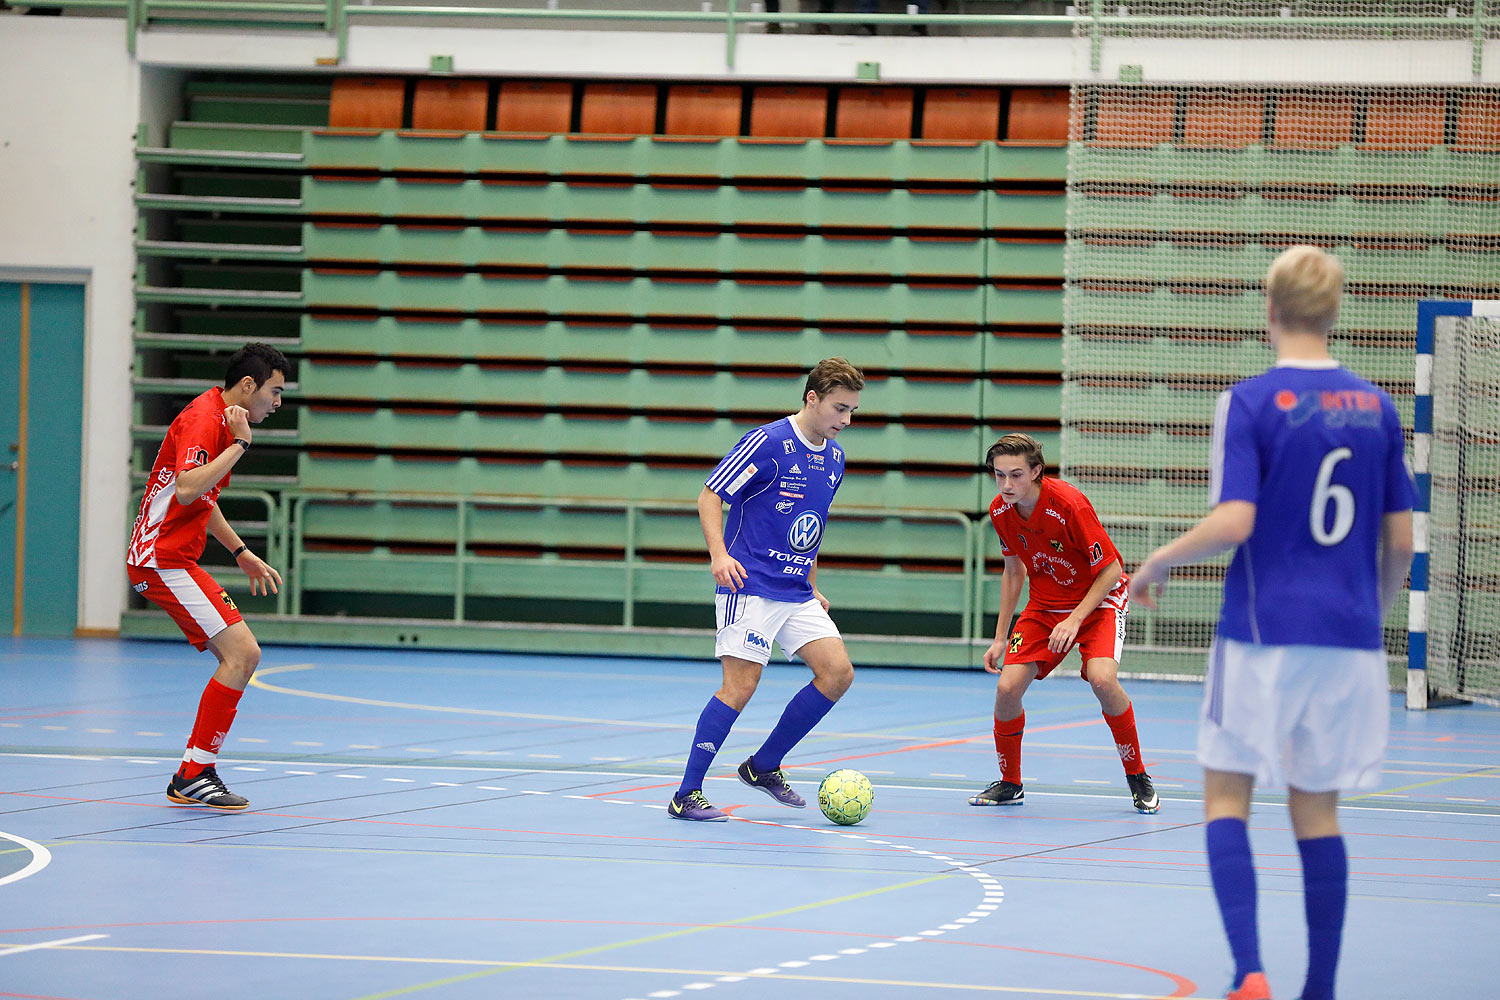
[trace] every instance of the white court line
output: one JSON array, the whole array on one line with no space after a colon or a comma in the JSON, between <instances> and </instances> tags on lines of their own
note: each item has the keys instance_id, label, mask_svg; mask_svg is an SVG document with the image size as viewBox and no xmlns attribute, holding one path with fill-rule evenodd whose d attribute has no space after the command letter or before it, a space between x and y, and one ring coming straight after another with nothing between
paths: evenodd
<instances>
[{"instance_id":1,"label":"white court line","mask_svg":"<svg viewBox=\"0 0 1500 1000\"><path fill-rule=\"evenodd\" d=\"M31 951L57 947L106 938L109 935L101 934L87 935L51 941L0 949L0 957Z\"/></svg>"},{"instance_id":2,"label":"white court line","mask_svg":"<svg viewBox=\"0 0 1500 1000\"><path fill-rule=\"evenodd\" d=\"M0 831L0 838L11 841L30 852L32 859L25 867L0 879L0 885L21 880L40 871L52 861L51 853L43 846L20 836Z\"/></svg>"}]
</instances>

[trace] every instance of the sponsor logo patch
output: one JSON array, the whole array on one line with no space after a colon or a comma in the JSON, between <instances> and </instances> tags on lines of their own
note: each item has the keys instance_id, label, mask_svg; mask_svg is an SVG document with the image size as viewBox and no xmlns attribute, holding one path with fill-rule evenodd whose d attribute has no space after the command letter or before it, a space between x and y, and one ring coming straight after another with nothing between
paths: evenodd
<instances>
[{"instance_id":1,"label":"sponsor logo patch","mask_svg":"<svg viewBox=\"0 0 1500 1000\"><path fill-rule=\"evenodd\" d=\"M717 753L719 748L711 741L705 741L696 744L696 747L710 752Z\"/></svg>"},{"instance_id":2,"label":"sponsor logo patch","mask_svg":"<svg viewBox=\"0 0 1500 1000\"><path fill-rule=\"evenodd\" d=\"M149 584L146 580L133 585L132 589L137 593L145 593L149 587Z\"/></svg>"},{"instance_id":3,"label":"sponsor logo patch","mask_svg":"<svg viewBox=\"0 0 1500 1000\"><path fill-rule=\"evenodd\" d=\"M805 511L796 518L788 532L788 543L794 552L803 553L815 550L821 540L822 521L815 512Z\"/></svg>"},{"instance_id":4,"label":"sponsor logo patch","mask_svg":"<svg viewBox=\"0 0 1500 1000\"><path fill-rule=\"evenodd\" d=\"M757 466L753 463L749 463L737 478L733 480L725 490L726 494L733 496L754 476L757 471Z\"/></svg>"},{"instance_id":5,"label":"sponsor logo patch","mask_svg":"<svg viewBox=\"0 0 1500 1000\"><path fill-rule=\"evenodd\" d=\"M790 512L795 505L793 501L789 499L779 500L774 506L778 513L785 514Z\"/></svg>"}]
</instances>

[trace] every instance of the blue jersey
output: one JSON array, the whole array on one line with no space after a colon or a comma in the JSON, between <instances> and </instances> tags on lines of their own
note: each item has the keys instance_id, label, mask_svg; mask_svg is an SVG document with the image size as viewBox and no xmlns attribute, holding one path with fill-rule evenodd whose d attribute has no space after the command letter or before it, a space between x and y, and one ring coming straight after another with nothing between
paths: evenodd
<instances>
[{"instance_id":1,"label":"blue jersey","mask_svg":"<svg viewBox=\"0 0 1500 1000\"><path fill-rule=\"evenodd\" d=\"M704 484L730 505L725 522L725 548L745 569L748 577L740 593L789 602L804 602L813 596L808 574L815 561L831 502L845 473L843 450L830 439L817 446L808 443L790 417L760 426L746 435L715 469ZM716 592L729 593L729 588L720 586Z\"/></svg>"},{"instance_id":2,"label":"blue jersey","mask_svg":"<svg viewBox=\"0 0 1500 1000\"><path fill-rule=\"evenodd\" d=\"M1416 493L1405 461L1403 432L1393 402L1383 390L1330 362L1320 364L1283 364L1233 386L1220 396L1214 422L1211 502L1248 501L1257 505L1253 533L1236 551L1227 574L1218 635L1264 645L1307 645L1367 649L1383 649L1377 548L1385 514L1412 509Z\"/></svg>"}]
</instances>

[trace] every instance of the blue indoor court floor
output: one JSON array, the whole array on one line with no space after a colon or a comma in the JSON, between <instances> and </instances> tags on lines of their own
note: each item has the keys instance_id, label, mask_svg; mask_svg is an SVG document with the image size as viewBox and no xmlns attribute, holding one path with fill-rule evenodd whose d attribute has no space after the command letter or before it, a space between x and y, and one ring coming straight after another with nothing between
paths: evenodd
<instances>
[{"instance_id":1,"label":"blue indoor court floor","mask_svg":"<svg viewBox=\"0 0 1500 1000\"><path fill-rule=\"evenodd\" d=\"M704 790L733 817L725 824L676 823L666 815L698 713L719 682L716 662L269 646L219 760L220 773L252 806L237 815L171 806L163 794L212 663L182 643L3 639L0 658L0 997L135 1000L211 997L304 1000L719 997L723 1000L1001 996L1013 998L1223 997L1232 969L1206 873L1194 740L1198 685L1126 681L1164 806L1154 817L1134 813L1099 706L1073 668L1033 687L1027 698L1023 807L975 810L965 797L996 777L990 718L994 678L981 672L860 669L851 692L788 760L788 777L811 800L820 776L840 765L865 771L877 785L874 810L860 826L836 828L816 811L784 809L733 776L809 673L800 666L772 666L718 759ZM1415 1000L1500 996L1500 711L1470 706L1408 714L1392 695L1392 746L1380 790L1348 800L1342 814L1352 870L1339 996ZM1280 794L1260 795L1250 830L1259 874L1262 947L1275 996L1296 997L1305 964L1300 865Z\"/></svg>"}]
</instances>

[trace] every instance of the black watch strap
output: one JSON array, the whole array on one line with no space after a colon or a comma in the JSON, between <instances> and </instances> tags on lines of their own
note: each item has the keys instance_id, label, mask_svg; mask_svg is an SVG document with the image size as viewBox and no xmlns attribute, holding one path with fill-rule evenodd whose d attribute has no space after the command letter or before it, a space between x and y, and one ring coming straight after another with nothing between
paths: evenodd
<instances>
[{"instance_id":1,"label":"black watch strap","mask_svg":"<svg viewBox=\"0 0 1500 1000\"><path fill-rule=\"evenodd\" d=\"M239 555L248 550L248 544L241 544L237 549L233 550L231 554L232 558L237 559Z\"/></svg>"},{"instance_id":2,"label":"black watch strap","mask_svg":"<svg viewBox=\"0 0 1500 1000\"><path fill-rule=\"evenodd\" d=\"M235 438L234 443L238 444L242 449L242 451L248 451L251 445L250 441L246 439Z\"/></svg>"}]
</instances>

